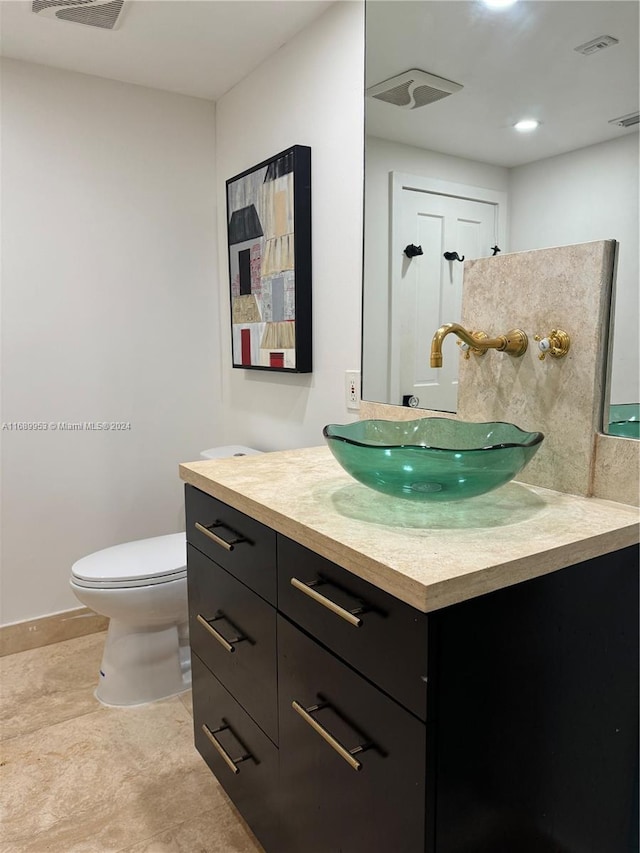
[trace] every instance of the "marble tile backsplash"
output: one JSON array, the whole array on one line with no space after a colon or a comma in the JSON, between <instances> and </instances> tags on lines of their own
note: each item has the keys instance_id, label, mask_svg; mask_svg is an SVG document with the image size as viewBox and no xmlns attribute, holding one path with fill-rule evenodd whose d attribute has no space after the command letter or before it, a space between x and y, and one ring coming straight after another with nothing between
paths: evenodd
<instances>
[{"instance_id":1,"label":"marble tile backsplash","mask_svg":"<svg viewBox=\"0 0 640 853\"><path fill-rule=\"evenodd\" d=\"M635 506L640 505L640 441L633 439L600 434L596 438L596 457L593 484L593 496Z\"/></svg>"},{"instance_id":2,"label":"marble tile backsplash","mask_svg":"<svg viewBox=\"0 0 640 853\"><path fill-rule=\"evenodd\" d=\"M605 355L615 241L600 241L480 259L466 263L461 325L471 330L484 330L491 338L518 327L529 335L529 350L519 359L493 350L481 358L460 359L458 417L476 421L510 421L525 429L544 432L545 442L518 479L527 483L580 495L591 494L595 454L595 435L600 426L604 379L603 360ZM534 334L545 337L553 328L561 328L571 335L571 348L565 358L540 360Z\"/></svg>"}]
</instances>

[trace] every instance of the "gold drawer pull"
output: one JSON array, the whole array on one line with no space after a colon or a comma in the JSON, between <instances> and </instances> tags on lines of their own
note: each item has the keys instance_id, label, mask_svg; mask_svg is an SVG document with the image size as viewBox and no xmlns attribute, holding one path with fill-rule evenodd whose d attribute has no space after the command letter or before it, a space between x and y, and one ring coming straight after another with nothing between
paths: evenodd
<instances>
[{"instance_id":1,"label":"gold drawer pull","mask_svg":"<svg viewBox=\"0 0 640 853\"><path fill-rule=\"evenodd\" d=\"M227 651L231 653L235 652L234 644L241 642L247 638L242 636L238 636L228 641L214 628L211 623L226 617L219 615L214 618L215 619L208 620L200 614L197 614L196 619L225 649Z\"/></svg>"},{"instance_id":2,"label":"gold drawer pull","mask_svg":"<svg viewBox=\"0 0 640 853\"><path fill-rule=\"evenodd\" d=\"M214 735L226 730L231 730L229 725L225 725L214 730L210 730L206 724L203 724L201 728L208 739L234 774L238 774L240 770L236 765L252 757L248 752L235 759L233 759Z\"/></svg>"},{"instance_id":3,"label":"gold drawer pull","mask_svg":"<svg viewBox=\"0 0 640 853\"><path fill-rule=\"evenodd\" d=\"M305 709L302 705L295 700L292 700L292 707L302 718L312 728L346 761L353 770L358 771L362 770L362 764L352 756L366 750L370 746L367 744L360 745L350 750L345 747L318 722L311 714L328 706L328 703L311 706Z\"/></svg>"},{"instance_id":4,"label":"gold drawer pull","mask_svg":"<svg viewBox=\"0 0 640 853\"><path fill-rule=\"evenodd\" d=\"M313 588L318 585L318 581L315 581L306 583L294 577L289 580L292 586L346 621L354 627L361 627L363 621L356 615L365 611L362 607L349 611L329 599Z\"/></svg>"},{"instance_id":5,"label":"gold drawer pull","mask_svg":"<svg viewBox=\"0 0 640 853\"><path fill-rule=\"evenodd\" d=\"M216 520L215 522L207 527L198 522L195 522L195 528L221 547L230 552L234 550L235 545L248 541L246 538L238 537L230 541L226 541L212 532L212 529L218 527L226 527L222 522Z\"/></svg>"}]
</instances>

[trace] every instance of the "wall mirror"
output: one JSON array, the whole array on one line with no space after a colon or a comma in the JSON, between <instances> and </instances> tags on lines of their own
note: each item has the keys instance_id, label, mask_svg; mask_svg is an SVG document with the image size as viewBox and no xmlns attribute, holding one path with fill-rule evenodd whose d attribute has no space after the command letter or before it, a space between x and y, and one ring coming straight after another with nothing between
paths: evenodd
<instances>
[{"instance_id":1,"label":"wall mirror","mask_svg":"<svg viewBox=\"0 0 640 853\"><path fill-rule=\"evenodd\" d=\"M603 422L637 420L621 434L632 435L638 428L638 210L639 4L634 0L522 0L498 7L482 0L366 0L365 205L362 395L365 400L426 408L455 412L458 357L444 355L448 374L429 369L429 342L439 324L459 320L464 268L455 255L468 258L614 238L619 244L612 320L614 329L609 361L608 401ZM525 133L514 126L525 118L540 122L536 129ZM451 335L444 344L457 349Z\"/></svg>"}]
</instances>

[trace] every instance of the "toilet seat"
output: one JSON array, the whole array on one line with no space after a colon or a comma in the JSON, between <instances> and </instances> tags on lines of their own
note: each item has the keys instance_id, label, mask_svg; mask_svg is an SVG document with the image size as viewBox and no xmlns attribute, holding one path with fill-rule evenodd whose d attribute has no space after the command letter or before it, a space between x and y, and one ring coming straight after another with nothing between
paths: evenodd
<instances>
[{"instance_id":1,"label":"toilet seat","mask_svg":"<svg viewBox=\"0 0 640 853\"><path fill-rule=\"evenodd\" d=\"M98 589L119 589L154 585L184 579L186 575L186 536L184 532L125 543L107 548L84 557L73 564L71 571L72 583L80 587Z\"/></svg>"},{"instance_id":2,"label":"toilet seat","mask_svg":"<svg viewBox=\"0 0 640 853\"><path fill-rule=\"evenodd\" d=\"M144 579L111 582L109 581L89 581L72 575L71 582L74 586L90 589L125 589L130 588L155 586L172 581L181 580L185 579L187 575L186 570L173 573L156 578L156 577Z\"/></svg>"}]
</instances>

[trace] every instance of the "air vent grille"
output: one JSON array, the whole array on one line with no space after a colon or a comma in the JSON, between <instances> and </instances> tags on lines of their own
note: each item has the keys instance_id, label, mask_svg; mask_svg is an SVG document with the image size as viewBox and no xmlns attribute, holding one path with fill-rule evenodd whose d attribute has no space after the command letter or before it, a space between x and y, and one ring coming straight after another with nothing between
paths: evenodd
<instances>
[{"instance_id":1,"label":"air vent grille","mask_svg":"<svg viewBox=\"0 0 640 853\"><path fill-rule=\"evenodd\" d=\"M444 98L462 89L462 85L417 69L412 69L408 71L373 86L367 89L367 95L374 99L386 102L405 109L414 109L428 105Z\"/></svg>"},{"instance_id":2,"label":"air vent grille","mask_svg":"<svg viewBox=\"0 0 640 853\"><path fill-rule=\"evenodd\" d=\"M33 0L32 7L32 12L39 13L45 10L54 7L65 7L85 5L92 2L92 0Z\"/></svg>"},{"instance_id":3,"label":"air vent grille","mask_svg":"<svg viewBox=\"0 0 640 853\"><path fill-rule=\"evenodd\" d=\"M610 120L608 123L627 128L636 125L640 122L640 112L635 112L621 117Z\"/></svg>"},{"instance_id":4,"label":"air vent grille","mask_svg":"<svg viewBox=\"0 0 640 853\"><path fill-rule=\"evenodd\" d=\"M574 50L585 55L589 55L600 51L614 45L618 44L619 40L609 35L603 35L574 48Z\"/></svg>"},{"instance_id":5,"label":"air vent grille","mask_svg":"<svg viewBox=\"0 0 640 853\"><path fill-rule=\"evenodd\" d=\"M126 0L32 0L32 12L48 17L53 17L59 20L74 22L103 29L114 29L118 23Z\"/></svg>"},{"instance_id":6,"label":"air vent grille","mask_svg":"<svg viewBox=\"0 0 640 853\"><path fill-rule=\"evenodd\" d=\"M411 79L404 83L372 96L376 99L404 107L410 106L411 102L411 96L409 92L410 86L414 83Z\"/></svg>"},{"instance_id":7,"label":"air vent grille","mask_svg":"<svg viewBox=\"0 0 640 853\"><path fill-rule=\"evenodd\" d=\"M452 93L444 91L425 85L417 85L413 91L413 95L415 103L415 108L427 105L446 97Z\"/></svg>"}]
</instances>

